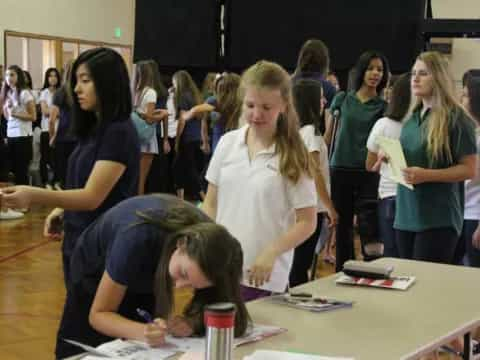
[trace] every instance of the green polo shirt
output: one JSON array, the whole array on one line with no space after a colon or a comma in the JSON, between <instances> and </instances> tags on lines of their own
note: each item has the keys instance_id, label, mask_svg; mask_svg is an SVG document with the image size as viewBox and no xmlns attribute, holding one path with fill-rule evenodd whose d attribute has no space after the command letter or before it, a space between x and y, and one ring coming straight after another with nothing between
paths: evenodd
<instances>
[{"instance_id":1,"label":"green polo shirt","mask_svg":"<svg viewBox=\"0 0 480 360\"><path fill-rule=\"evenodd\" d=\"M335 167L350 168L358 168L365 169L365 162L367 154L366 144L370 131L377 120L382 117L386 106L386 102L378 96L362 103L354 91L346 93L339 93L334 99L330 108L332 115L336 110L340 110L340 121L337 133L334 151L331 162L331 166Z\"/></svg>"},{"instance_id":2,"label":"green polo shirt","mask_svg":"<svg viewBox=\"0 0 480 360\"><path fill-rule=\"evenodd\" d=\"M398 186L396 202L396 212L394 228L405 231L418 232L441 227L453 227L459 236L462 230L464 206L464 182L448 183L425 183L414 185L414 191L402 186ZM462 157L477 153L475 138L474 122L460 109L451 112L451 123L449 132L453 163L449 163L445 158L433 165L429 164L429 157L427 153L426 136L430 113L428 109L422 118L421 113L421 108L415 110L410 118L405 124L402 129L400 140L405 156L408 167L416 166L424 168L437 169L447 168L458 164Z\"/></svg>"}]
</instances>

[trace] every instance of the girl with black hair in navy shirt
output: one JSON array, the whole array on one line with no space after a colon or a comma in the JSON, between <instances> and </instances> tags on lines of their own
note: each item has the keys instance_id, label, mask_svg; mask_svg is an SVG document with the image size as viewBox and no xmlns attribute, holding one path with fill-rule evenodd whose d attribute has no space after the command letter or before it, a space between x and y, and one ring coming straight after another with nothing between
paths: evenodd
<instances>
[{"instance_id":1,"label":"girl with black hair in navy shirt","mask_svg":"<svg viewBox=\"0 0 480 360\"><path fill-rule=\"evenodd\" d=\"M111 49L103 48L95 48L82 53L73 64L69 90L74 94L72 110L73 120L73 133L78 140L78 144L69 159L67 174L66 191L54 191L27 186L19 186L3 189L3 201L8 207L23 208L35 203L50 206L57 206L46 219L44 231L45 235L51 237L60 237L56 230L51 224L63 219L64 227L64 239L62 249L65 281L68 289L70 256L77 238L84 229L104 212L121 201L137 193L140 156L140 148L137 134L130 116L132 105L128 74L124 61L120 55Z\"/></svg>"}]
</instances>

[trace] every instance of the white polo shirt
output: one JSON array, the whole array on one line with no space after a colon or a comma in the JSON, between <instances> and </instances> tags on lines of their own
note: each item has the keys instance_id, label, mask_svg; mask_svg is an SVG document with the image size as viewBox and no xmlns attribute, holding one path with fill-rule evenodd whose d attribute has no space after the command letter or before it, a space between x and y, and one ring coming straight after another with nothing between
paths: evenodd
<instances>
[{"instance_id":1,"label":"white polo shirt","mask_svg":"<svg viewBox=\"0 0 480 360\"><path fill-rule=\"evenodd\" d=\"M206 177L209 182L217 186L217 223L224 225L241 243L244 255L244 284L249 286L245 271L253 265L256 258L269 243L278 239L288 231L295 223L295 210L310 207L316 207L317 197L314 180L304 176L295 184L283 177L279 171L279 155L275 153L275 145L264 151L260 152L250 161L246 139L248 124L240 129L228 132L220 140L210 162ZM275 262L270 281L260 288L270 291L281 292L286 290L293 257L293 249L279 256Z\"/></svg>"},{"instance_id":2,"label":"white polo shirt","mask_svg":"<svg viewBox=\"0 0 480 360\"><path fill-rule=\"evenodd\" d=\"M300 134L306 146L309 153L318 152L320 160L320 171L322 175L329 195L331 190L330 181L329 165L328 156L328 148L322 136L323 135L315 135L315 129L313 125L304 125L300 130ZM322 213L327 212L326 205L318 199L317 213Z\"/></svg>"},{"instance_id":3,"label":"white polo shirt","mask_svg":"<svg viewBox=\"0 0 480 360\"><path fill-rule=\"evenodd\" d=\"M396 121L387 117L383 117L377 121L371 130L367 142L367 149L371 152L377 154L380 149L377 140L378 135L394 139L399 139L403 125L403 121ZM385 163L381 163L379 187L378 190L379 198L382 199L389 197L396 196L397 188L397 183L390 179L390 166Z\"/></svg>"},{"instance_id":4,"label":"white polo shirt","mask_svg":"<svg viewBox=\"0 0 480 360\"><path fill-rule=\"evenodd\" d=\"M44 101L49 109L52 105L52 103L54 92L52 92L47 88L46 88L42 90L40 94L39 101L40 102ZM49 128L49 116L42 114L41 127L42 132L48 132Z\"/></svg>"},{"instance_id":5,"label":"white polo shirt","mask_svg":"<svg viewBox=\"0 0 480 360\"><path fill-rule=\"evenodd\" d=\"M9 116L7 124L7 137L19 137L32 136L32 122L30 121L20 119L13 116ZM28 102L35 101L35 99L30 90L22 90L18 99L12 91L7 94L8 99L13 103L13 110L20 112L26 112Z\"/></svg>"}]
</instances>

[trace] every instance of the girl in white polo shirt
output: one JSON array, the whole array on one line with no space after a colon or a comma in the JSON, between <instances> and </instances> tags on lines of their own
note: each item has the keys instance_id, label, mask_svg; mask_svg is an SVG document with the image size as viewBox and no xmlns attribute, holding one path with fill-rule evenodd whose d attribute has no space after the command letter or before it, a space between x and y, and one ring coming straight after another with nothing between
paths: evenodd
<instances>
[{"instance_id":1,"label":"girl in white polo shirt","mask_svg":"<svg viewBox=\"0 0 480 360\"><path fill-rule=\"evenodd\" d=\"M290 78L286 71L280 66L270 62L260 61L248 69L242 76L240 91L242 102L242 116L247 123L243 127L225 134L220 140L211 161L206 175L209 185L203 208L208 215L227 228L241 242L244 253L244 263L243 296L246 301L267 295L271 292L282 292L286 290L293 257L293 249L307 239L316 230L317 196L313 178L315 173L314 164L300 136L298 129L298 119L293 105Z\"/></svg>"},{"instance_id":2,"label":"girl in white polo shirt","mask_svg":"<svg viewBox=\"0 0 480 360\"><path fill-rule=\"evenodd\" d=\"M61 86L60 73L56 68L49 68L45 73L43 88L40 94L39 102L40 102L42 116L41 123L40 151L41 155L40 162L40 173L42 185L46 186L48 183L48 170L47 165L52 166L52 152L50 149L50 138L49 133L50 113L53 97L56 91Z\"/></svg>"},{"instance_id":3,"label":"girl in white polo shirt","mask_svg":"<svg viewBox=\"0 0 480 360\"><path fill-rule=\"evenodd\" d=\"M32 157L32 124L36 119L35 101L31 92L27 87L25 76L22 70L16 64L8 67L5 76L5 81L2 87L0 96L3 107L3 113L7 121L7 137L9 154L9 158L12 164L12 169L15 176L15 183L18 185L25 185L29 183L28 178L28 169L29 163Z\"/></svg>"}]
</instances>

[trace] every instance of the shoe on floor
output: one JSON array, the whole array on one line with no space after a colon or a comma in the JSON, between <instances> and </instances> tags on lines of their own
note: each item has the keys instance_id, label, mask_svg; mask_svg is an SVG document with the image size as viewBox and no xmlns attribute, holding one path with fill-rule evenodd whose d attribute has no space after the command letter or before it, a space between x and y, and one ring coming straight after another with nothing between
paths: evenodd
<instances>
[{"instance_id":1,"label":"shoe on floor","mask_svg":"<svg viewBox=\"0 0 480 360\"><path fill-rule=\"evenodd\" d=\"M59 191L63 190L59 182L55 182L54 187L54 189Z\"/></svg>"},{"instance_id":2,"label":"shoe on floor","mask_svg":"<svg viewBox=\"0 0 480 360\"><path fill-rule=\"evenodd\" d=\"M46 189L49 190L53 190L53 189L52 185L51 185L47 183L45 186Z\"/></svg>"},{"instance_id":3,"label":"shoe on floor","mask_svg":"<svg viewBox=\"0 0 480 360\"><path fill-rule=\"evenodd\" d=\"M13 209L8 209L5 211L0 211L0 220L11 220L18 219L24 217L24 215L22 212L11 210Z\"/></svg>"}]
</instances>

